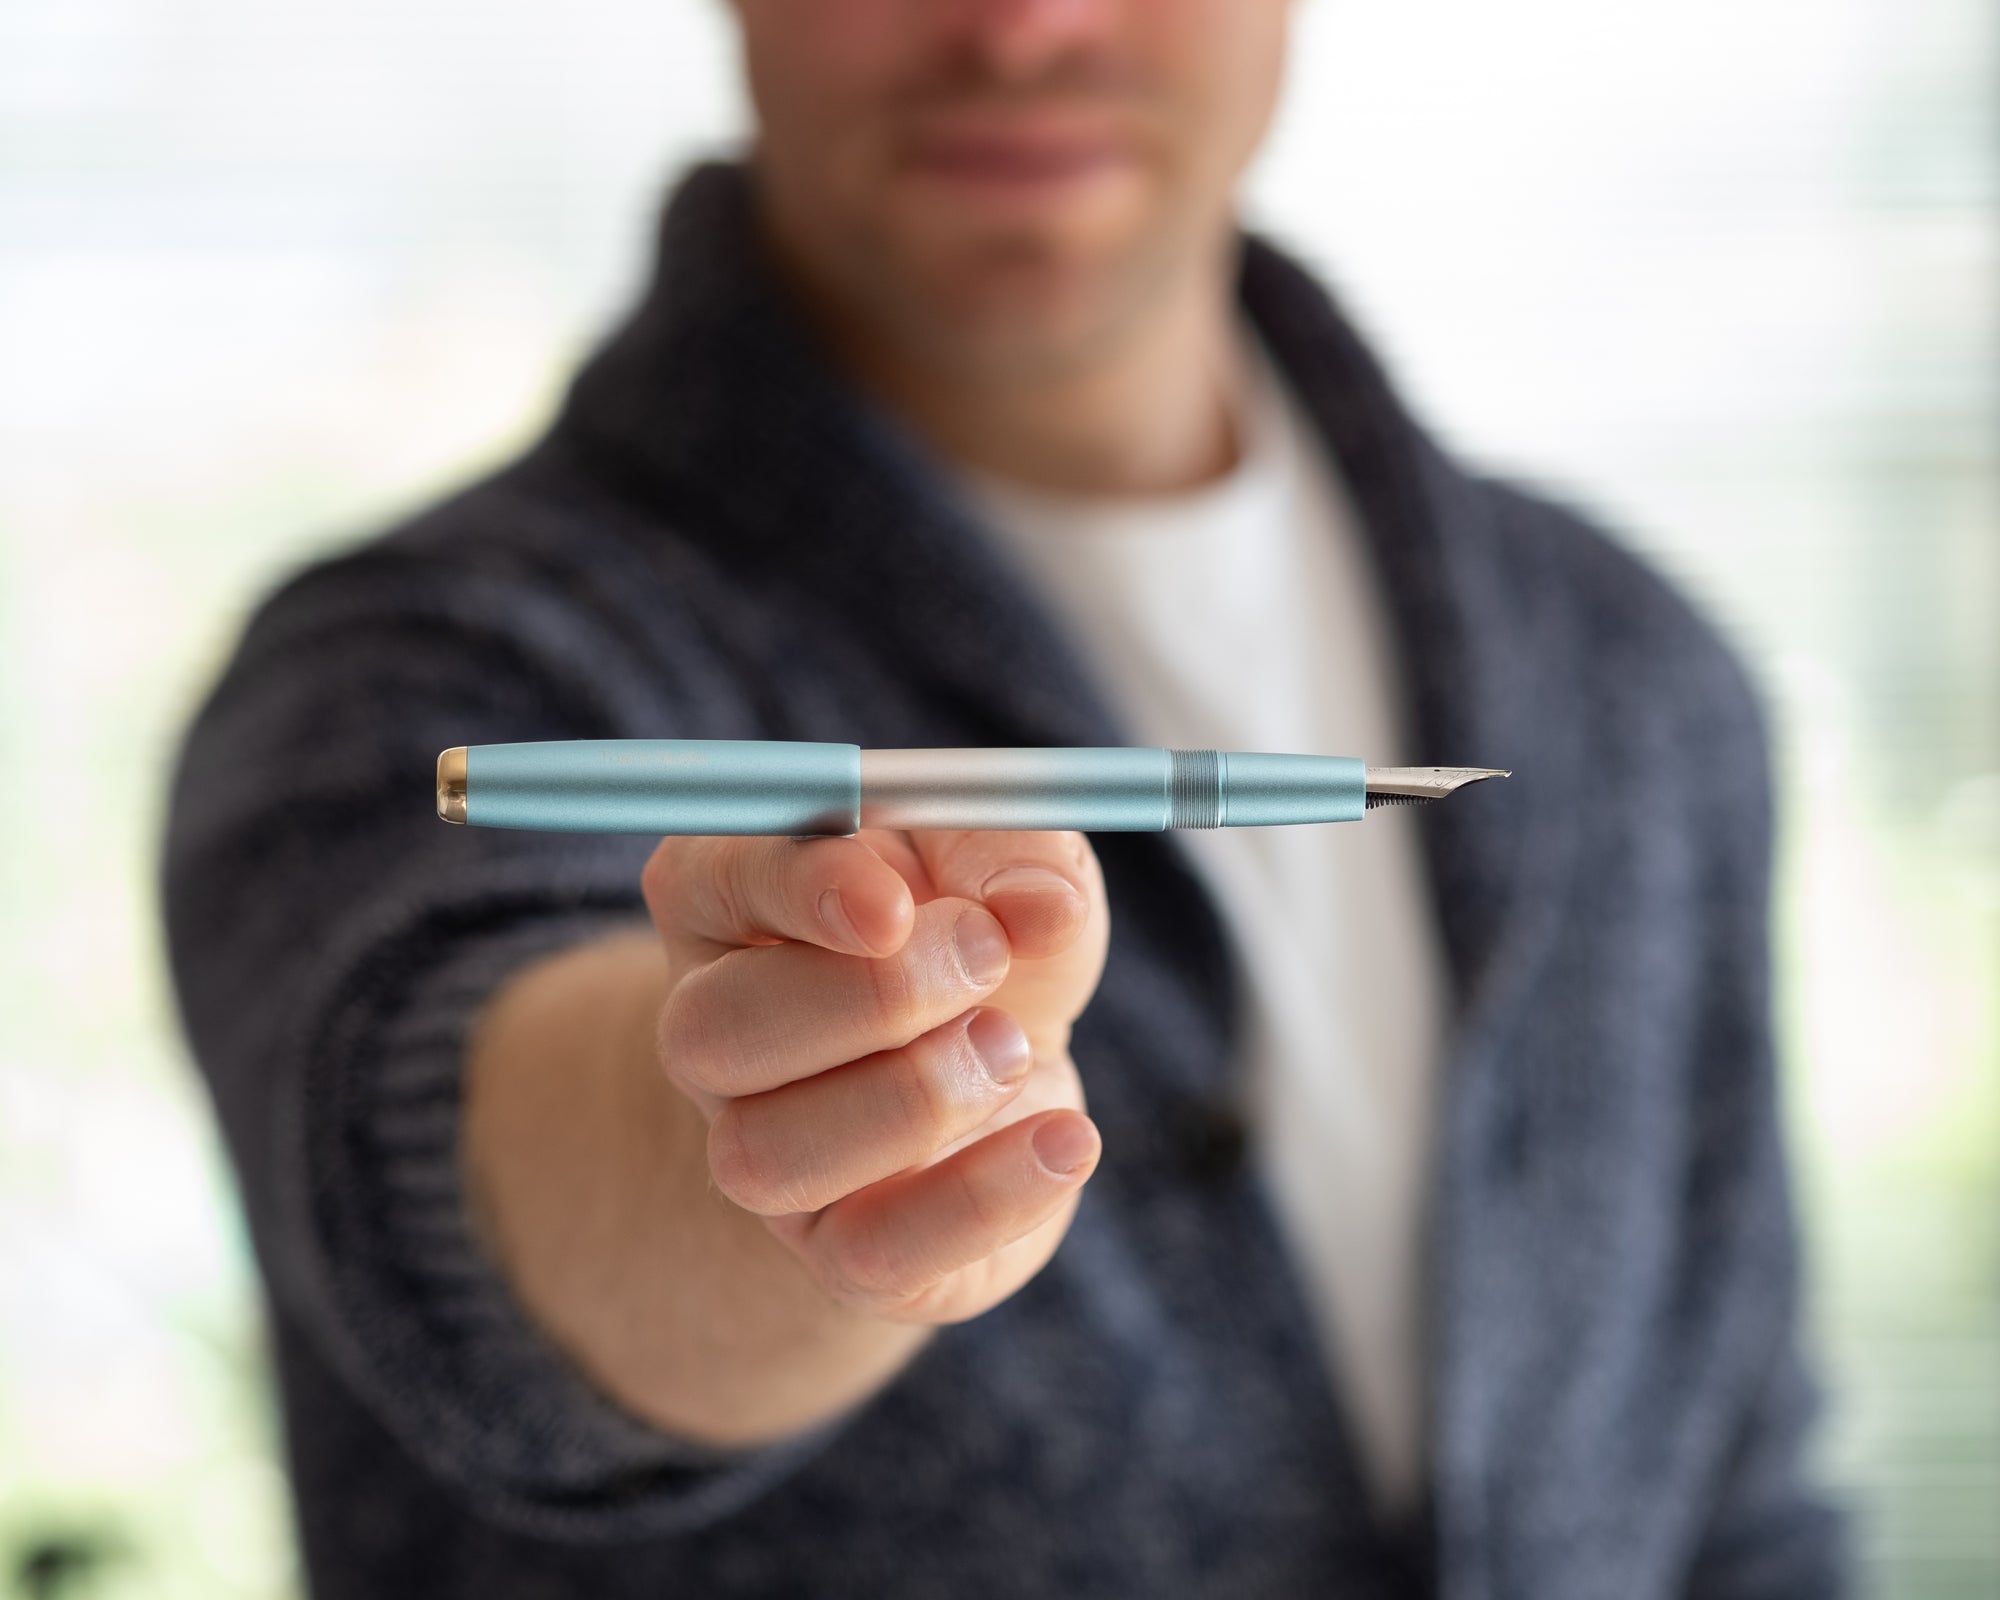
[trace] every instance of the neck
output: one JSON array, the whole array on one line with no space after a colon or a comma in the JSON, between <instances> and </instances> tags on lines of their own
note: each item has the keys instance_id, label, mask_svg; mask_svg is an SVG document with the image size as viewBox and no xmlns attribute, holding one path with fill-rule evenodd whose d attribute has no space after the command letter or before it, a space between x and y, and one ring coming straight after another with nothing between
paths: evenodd
<instances>
[{"instance_id":1,"label":"neck","mask_svg":"<svg viewBox=\"0 0 2000 1600\"><path fill-rule=\"evenodd\" d=\"M1187 490L1225 475L1238 461L1237 415L1243 381L1227 259L1219 259L1183 276L1083 351L1032 363L954 362L871 320L865 308L827 296L824 284L800 283L838 357L850 376L944 456L968 468L1036 487L1083 495L1145 495Z\"/></svg>"}]
</instances>

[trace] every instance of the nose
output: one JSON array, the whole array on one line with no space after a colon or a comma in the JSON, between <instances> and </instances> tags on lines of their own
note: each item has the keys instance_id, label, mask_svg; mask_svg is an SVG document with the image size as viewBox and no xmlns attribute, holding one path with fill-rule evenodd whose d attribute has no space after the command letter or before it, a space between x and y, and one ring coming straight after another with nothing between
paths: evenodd
<instances>
[{"instance_id":1,"label":"nose","mask_svg":"<svg viewBox=\"0 0 2000 1600\"><path fill-rule=\"evenodd\" d=\"M995 78L1015 81L1034 78L1056 60L1080 47L1102 43L1105 29L1118 0L950 0L951 19L958 46L975 54Z\"/></svg>"}]
</instances>

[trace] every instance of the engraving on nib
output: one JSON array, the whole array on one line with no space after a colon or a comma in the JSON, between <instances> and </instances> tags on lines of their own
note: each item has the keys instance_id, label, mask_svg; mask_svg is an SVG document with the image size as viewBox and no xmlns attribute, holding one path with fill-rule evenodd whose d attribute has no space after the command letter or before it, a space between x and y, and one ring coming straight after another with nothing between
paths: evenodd
<instances>
[{"instance_id":1,"label":"engraving on nib","mask_svg":"<svg viewBox=\"0 0 2000 1600\"><path fill-rule=\"evenodd\" d=\"M1469 784L1490 778L1511 776L1511 770L1461 767L1368 767L1365 780L1365 809L1396 805L1418 805L1438 800Z\"/></svg>"}]
</instances>

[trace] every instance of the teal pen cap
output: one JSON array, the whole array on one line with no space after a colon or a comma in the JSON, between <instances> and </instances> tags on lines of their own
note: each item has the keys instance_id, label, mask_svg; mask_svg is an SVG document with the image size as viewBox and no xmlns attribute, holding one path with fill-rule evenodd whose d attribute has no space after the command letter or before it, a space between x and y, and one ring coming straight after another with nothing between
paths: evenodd
<instances>
[{"instance_id":1,"label":"teal pen cap","mask_svg":"<svg viewBox=\"0 0 2000 1600\"><path fill-rule=\"evenodd\" d=\"M447 749L437 762L437 813L447 823L550 831L706 835L849 835L862 828L1135 831L1349 821L1376 806L1433 802L1476 780L1511 775L1501 768L1369 767L1356 757L1129 747L1043 747L868 749L841 743L716 740L583 740L484 745Z\"/></svg>"}]
</instances>

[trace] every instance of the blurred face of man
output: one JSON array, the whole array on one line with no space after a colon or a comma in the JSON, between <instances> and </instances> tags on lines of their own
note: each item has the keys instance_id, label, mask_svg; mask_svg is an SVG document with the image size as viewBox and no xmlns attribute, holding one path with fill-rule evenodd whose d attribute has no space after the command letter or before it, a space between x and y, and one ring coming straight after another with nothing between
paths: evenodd
<instances>
[{"instance_id":1,"label":"blurred face of man","mask_svg":"<svg viewBox=\"0 0 2000 1600\"><path fill-rule=\"evenodd\" d=\"M786 257L816 298L896 344L899 356L983 376L1058 371L1104 348L1201 274L1213 276L1227 259L1234 182L1266 128L1280 82L1289 0L735 0L759 127L755 158L769 223Z\"/></svg>"}]
</instances>

